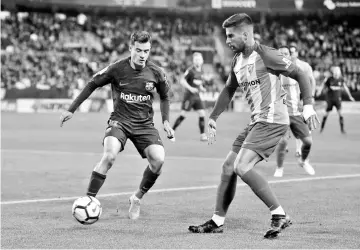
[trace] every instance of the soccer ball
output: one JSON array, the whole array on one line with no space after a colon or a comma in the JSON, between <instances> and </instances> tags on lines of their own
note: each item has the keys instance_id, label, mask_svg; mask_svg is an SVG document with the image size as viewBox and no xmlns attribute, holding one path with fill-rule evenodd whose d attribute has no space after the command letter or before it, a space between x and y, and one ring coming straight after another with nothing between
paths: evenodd
<instances>
[{"instance_id":1,"label":"soccer ball","mask_svg":"<svg viewBox=\"0 0 360 250\"><path fill-rule=\"evenodd\" d=\"M100 203L99 200L94 197L89 196L85 196L77 199L74 203L72 207L72 214L76 220L80 223L84 225L89 225L94 223L99 220L100 217L102 213L102 208Z\"/></svg>"}]
</instances>

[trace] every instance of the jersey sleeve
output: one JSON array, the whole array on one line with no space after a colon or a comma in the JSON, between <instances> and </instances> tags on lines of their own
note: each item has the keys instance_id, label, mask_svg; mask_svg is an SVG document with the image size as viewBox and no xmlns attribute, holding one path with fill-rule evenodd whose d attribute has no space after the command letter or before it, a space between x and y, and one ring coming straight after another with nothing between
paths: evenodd
<instances>
[{"instance_id":1,"label":"jersey sleeve","mask_svg":"<svg viewBox=\"0 0 360 250\"><path fill-rule=\"evenodd\" d=\"M273 48L261 45L257 45L259 46L256 49L257 53L258 52L262 59L269 73L279 76L281 74L287 77L296 67L296 65L290 60L286 58L277 50Z\"/></svg>"},{"instance_id":2,"label":"jersey sleeve","mask_svg":"<svg viewBox=\"0 0 360 250\"><path fill-rule=\"evenodd\" d=\"M72 103L68 109L68 111L74 113L81 104L98 88L106 85L110 83L114 79L113 72L115 68L113 63L112 65L108 66L97 73L95 74L84 88Z\"/></svg>"},{"instance_id":3,"label":"jersey sleeve","mask_svg":"<svg viewBox=\"0 0 360 250\"><path fill-rule=\"evenodd\" d=\"M184 76L185 80L189 83L193 80L194 76L194 73L192 69L190 68L189 68L185 71Z\"/></svg>"},{"instance_id":4,"label":"jersey sleeve","mask_svg":"<svg viewBox=\"0 0 360 250\"><path fill-rule=\"evenodd\" d=\"M159 94L160 98L160 108L162 117L162 121L169 121L170 103L170 97L169 99L171 89L167 79L166 73L162 70L160 69L158 73L158 81L156 85L158 94Z\"/></svg>"}]
</instances>

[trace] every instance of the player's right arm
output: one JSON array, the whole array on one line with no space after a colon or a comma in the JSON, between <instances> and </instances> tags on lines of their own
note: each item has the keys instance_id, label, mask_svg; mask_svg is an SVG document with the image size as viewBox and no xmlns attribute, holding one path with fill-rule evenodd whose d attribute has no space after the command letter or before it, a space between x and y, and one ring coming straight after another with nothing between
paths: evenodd
<instances>
[{"instance_id":1,"label":"player's right arm","mask_svg":"<svg viewBox=\"0 0 360 250\"><path fill-rule=\"evenodd\" d=\"M231 70L231 72L228 77L227 81L217 100L213 109L210 114L209 118L208 127L208 136L209 144L212 144L214 142L216 135L216 121L222 112L224 111L231 101L238 87L239 86L235 75L233 70Z\"/></svg>"},{"instance_id":2,"label":"player's right arm","mask_svg":"<svg viewBox=\"0 0 360 250\"><path fill-rule=\"evenodd\" d=\"M316 97L320 96L323 91L324 88L327 84L328 86L329 80L329 78L328 77L324 79L320 87L316 92Z\"/></svg>"},{"instance_id":3,"label":"player's right arm","mask_svg":"<svg viewBox=\"0 0 360 250\"><path fill-rule=\"evenodd\" d=\"M60 126L62 127L64 122L72 118L73 114L77 109L97 88L105 86L113 80L112 69L113 69L112 65L111 65L101 70L101 71L95 74L84 88L72 103L68 109L68 110L63 112L60 118Z\"/></svg>"},{"instance_id":4,"label":"player's right arm","mask_svg":"<svg viewBox=\"0 0 360 250\"><path fill-rule=\"evenodd\" d=\"M190 81L194 78L194 74L192 70L191 71L189 67L189 69L187 69L183 76L182 76L180 80L180 84L187 89L193 94L198 92L198 89L191 86L189 86L191 85L187 82Z\"/></svg>"}]
</instances>

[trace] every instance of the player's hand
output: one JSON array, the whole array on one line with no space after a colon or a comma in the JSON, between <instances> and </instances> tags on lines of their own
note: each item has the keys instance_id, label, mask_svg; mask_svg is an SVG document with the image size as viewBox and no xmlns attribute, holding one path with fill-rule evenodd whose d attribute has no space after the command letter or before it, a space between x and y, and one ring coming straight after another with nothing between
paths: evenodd
<instances>
[{"instance_id":1,"label":"player's hand","mask_svg":"<svg viewBox=\"0 0 360 250\"><path fill-rule=\"evenodd\" d=\"M69 111L65 111L61 114L60 119L60 127L62 127L64 123L65 122L72 118L73 114L73 113Z\"/></svg>"},{"instance_id":2,"label":"player's hand","mask_svg":"<svg viewBox=\"0 0 360 250\"><path fill-rule=\"evenodd\" d=\"M167 134L167 137L170 141L175 142L175 133L173 129L171 127L169 122L168 121L164 121L163 126L164 126L164 130Z\"/></svg>"},{"instance_id":3,"label":"player's hand","mask_svg":"<svg viewBox=\"0 0 360 250\"><path fill-rule=\"evenodd\" d=\"M209 119L208 124L208 143L209 145L214 143L216 140L216 121L212 119Z\"/></svg>"},{"instance_id":4,"label":"player's hand","mask_svg":"<svg viewBox=\"0 0 360 250\"><path fill-rule=\"evenodd\" d=\"M194 87L190 87L189 90L190 92L194 94L199 92L199 90L198 89Z\"/></svg>"},{"instance_id":5,"label":"player's hand","mask_svg":"<svg viewBox=\"0 0 360 250\"><path fill-rule=\"evenodd\" d=\"M310 131L311 131L317 128L317 125L320 124L320 120L319 120L317 115L312 105L304 105L303 112L303 116L308 126Z\"/></svg>"},{"instance_id":6,"label":"player's hand","mask_svg":"<svg viewBox=\"0 0 360 250\"><path fill-rule=\"evenodd\" d=\"M349 99L353 102L357 101L351 96Z\"/></svg>"}]
</instances>

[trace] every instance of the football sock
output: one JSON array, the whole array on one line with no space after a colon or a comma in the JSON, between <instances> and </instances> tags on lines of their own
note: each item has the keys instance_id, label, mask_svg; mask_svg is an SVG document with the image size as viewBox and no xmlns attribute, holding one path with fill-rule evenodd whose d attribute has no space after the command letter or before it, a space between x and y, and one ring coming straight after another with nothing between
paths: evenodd
<instances>
[{"instance_id":1,"label":"football sock","mask_svg":"<svg viewBox=\"0 0 360 250\"><path fill-rule=\"evenodd\" d=\"M93 171L90 180L89 185L87 191L87 195L95 197L103 184L106 178L106 175L101 174L95 171Z\"/></svg>"},{"instance_id":2,"label":"football sock","mask_svg":"<svg viewBox=\"0 0 360 250\"><path fill-rule=\"evenodd\" d=\"M253 169L251 169L242 176L241 177L242 179L253 191L266 205L270 210L270 211L274 210L280 206L280 205L275 195L271 189L267 181Z\"/></svg>"},{"instance_id":3,"label":"football sock","mask_svg":"<svg viewBox=\"0 0 360 250\"><path fill-rule=\"evenodd\" d=\"M200 134L203 134L205 130L205 118L203 117L199 117L199 122Z\"/></svg>"},{"instance_id":4,"label":"football sock","mask_svg":"<svg viewBox=\"0 0 360 250\"><path fill-rule=\"evenodd\" d=\"M221 174L221 181L219 187L218 185L216 200L215 210L214 214L218 215L219 216L225 217L225 216L230 205L235 195L236 189L237 180L237 176L235 173L230 176Z\"/></svg>"},{"instance_id":5,"label":"football sock","mask_svg":"<svg viewBox=\"0 0 360 250\"><path fill-rule=\"evenodd\" d=\"M175 130L181 123L185 118L184 116L180 115L176 120L173 126L173 130Z\"/></svg>"},{"instance_id":6,"label":"football sock","mask_svg":"<svg viewBox=\"0 0 360 250\"><path fill-rule=\"evenodd\" d=\"M285 157L287 151L286 150L287 144L285 143L280 143L278 144L277 161L277 166L278 168L282 168L283 166L284 161Z\"/></svg>"},{"instance_id":7,"label":"football sock","mask_svg":"<svg viewBox=\"0 0 360 250\"><path fill-rule=\"evenodd\" d=\"M150 188L154 185L159 175L160 174L153 173L149 167L148 165L143 174L143 177L140 184L138 192L135 194L137 198L141 199L145 193L147 193Z\"/></svg>"},{"instance_id":8,"label":"football sock","mask_svg":"<svg viewBox=\"0 0 360 250\"><path fill-rule=\"evenodd\" d=\"M340 116L339 118L340 126L342 133L344 130L344 121L343 116Z\"/></svg>"},{"instance_id":9,"label":"football sock","mask_svg":"<svg viewBox=\"0 0 360 250\"><path fill-rule=\"evenodd\" d=\"M306 143L304 144L303 144L301 152L301 157L303 161L307 159L311 149L311 144Z\"/></svg>"},{"instance_id":10,"label":"football sock","mask_svg":"<svg viewBox=\"0 0 360 250\"><path fill-rule=\"evenodd\" d=\"M324 116L321 124L321 132L323 130L327 119L327 116Z\"/></svg>"},{"instance_id":11,"label":"football sock","mask_svg":"<svg viewBox=\"0 0 360 250\"><path fill-rule=\"evenodd\" d=\"M218 227L222 226L224 224L225 218L225 217L220 216L216 214L215 213L212 217L212 219Z\"/></svg>"},{"instance_id":12,"label":"football sock","mask_svg":"<svg viewBox=\"0 0 360 250\"><path fill-rule=\"evenodd\" d=\"M299 139L295 139L296 145L296 153L297 151L300 155L302 148L302 141Z\"/></svg>"},{"instance_id":13,"label":"football sock","mask_svg":"<svg viewBox=\"0 0 360 250\"><path fill-rule=\"evenodd\" d=\"M269 212L271 212L271 216L272 215L276 214L285 215L285 212L281 206L279 206L279 207Z\"/></svg>"}]
</instances>

